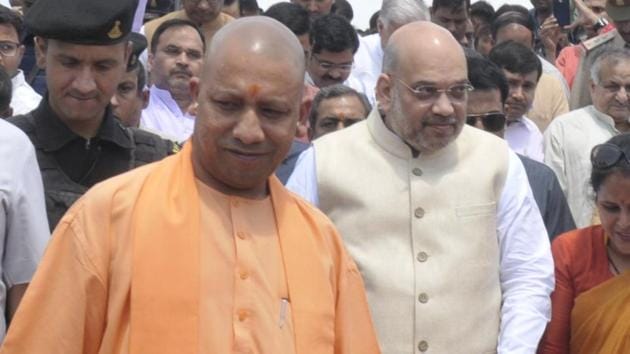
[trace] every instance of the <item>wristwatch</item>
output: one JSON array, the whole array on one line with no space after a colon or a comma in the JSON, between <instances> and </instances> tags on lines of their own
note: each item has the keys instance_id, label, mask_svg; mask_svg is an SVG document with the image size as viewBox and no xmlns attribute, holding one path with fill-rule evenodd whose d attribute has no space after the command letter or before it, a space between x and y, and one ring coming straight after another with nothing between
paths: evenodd
<instances>
[{"instance_id":1,"label":"wristwatch","mask_svg":"<svg viewBox=\"0 0 630 354\"><path fill-rule=\"evenodd\" d=\"M608 19L607 21L604 17L600 17L597 22L593 25L593 29L597 32L598 32L609 24Z\"/></svg>"}]
</instances>

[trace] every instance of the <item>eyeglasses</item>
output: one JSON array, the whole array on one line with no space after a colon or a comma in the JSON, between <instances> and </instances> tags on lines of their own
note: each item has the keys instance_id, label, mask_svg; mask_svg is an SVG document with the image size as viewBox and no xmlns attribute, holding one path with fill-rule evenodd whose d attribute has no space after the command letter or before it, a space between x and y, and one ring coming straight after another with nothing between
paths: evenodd
<instances>
[{"instance_id":1,"label":"eyeglasses","mask_svg":"<svg viewBox=\"0 0 630 354\"><path fill-rule=\"evenodd\" d=\"M420 85L413 88L399 78L396 78L399 82L411 92L418 100L426 102L433 102L437 100L443 92L446 94L449 100L453 103L463 103L467 97L467 93L473 90L473 86L468 83L456 84L445 89L439 89L430 85ZM394 76L390 74L389 76Z\"/></svg>"},{"instance_id":2,"label":"eyeglasses","mask_svg":"<svg viewBox=\"0 0 630 354\"><path fill-rule=\"evenodd\" d=\"M500 131L505 127L506 121L506 117L503 113L497 112L489 112L491 113L479 114L475 115L471 114L467 115L466 123L475 127L477 122L480 119L485 130L492 132L496 132Z\"/></svg>"},{"instance_id":3,"label":"eyeglasses","mask_svg":"<svg viewBox=\"0 0 630 354\"><path fill-rule=\"evenodd\" d=\"M353 62L347 63L337 64L326 61L324 61L319 58L314 54L313 53L310 57L315 59L322 70L331 71L329 70L337 69L344 72L350 72L353 66Z\"/></svg>"},{"instance_id":4,"label":"eyeglasses","mask_svg":"<svg viewBox=\"0 0 630 354\"><path fill-rule=\"evenodd\" d=\"M630 160L625 152L620 148L617 145L606 143L595 146L591 152L591 162L594 169L607 169L613 167L623 158L630 166Z\"/></svg>"},{"instance_id":5,"label":"eyeglasses","mask_svg":"<svg viewBox=\"0 0 630 354\"><path fill-rule=\"evenodd\" d=\"M9 57L15 56L20 45L21 44L9 41L0 41L0 53L2 56Z\"/></svg>"}]
</instances>

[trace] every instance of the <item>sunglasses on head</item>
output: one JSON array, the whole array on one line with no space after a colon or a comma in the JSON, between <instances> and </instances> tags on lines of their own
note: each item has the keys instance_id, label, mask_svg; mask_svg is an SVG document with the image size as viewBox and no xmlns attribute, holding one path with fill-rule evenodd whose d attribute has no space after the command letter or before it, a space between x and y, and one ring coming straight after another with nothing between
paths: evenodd
<instances>
[{"instance_id":1,"label":"sunglasses on head","mask_svg":"<svg viewBox=\"0 0 630 354\"><path fill-rule=\"evenodd\" d=\"M496 132L500 131L505 128L506 121L506 117L503 113L497 112L491 112L493 113L477 114L471 114L467 115L466 123L475 127L477 122L480 119L485 130L492 132Z\"/></svg>"},{"instance_id":2,"label":"sunglasses on head","mask_svg":"<svg viewBox=\"0 0 630 354\"><path fill-rule=\"evenodd\" d=\"M591 156L591 161L593 168L600 169L607 169L613 167L618 164L621 159L625 159L626 163L630 165L630 160L625 152L621 148L613 144L605 143L596 146L592 149Z\"/></svg>"}]
</instances>

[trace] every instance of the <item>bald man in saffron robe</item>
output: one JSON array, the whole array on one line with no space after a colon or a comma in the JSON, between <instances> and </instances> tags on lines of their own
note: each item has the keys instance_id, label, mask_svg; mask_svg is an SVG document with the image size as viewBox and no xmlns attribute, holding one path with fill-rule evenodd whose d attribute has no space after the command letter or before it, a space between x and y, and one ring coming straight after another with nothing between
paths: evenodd
<instances>
[{"instance_id":1,"label":"bald man in saffron robe","mask_svg":"<svg viewBox=\"0 0 630 354\"><path fill-rule=\"evenodd\" d=\"M50 245L14 319L1 354L149 353L154 354L266 353L271 354L374 354L379 352L360 275L328 218L284 188L272 173L285 156L295 134L300 108L304 71L303 51L296 37L280 23L267 18L249 18L232 22L217 33L207 53L201 80L192 79L191 88L197 98L198 112L194 134L181 153L99 184L75 204L58 225Z\"/></svg>"}]
</instances>

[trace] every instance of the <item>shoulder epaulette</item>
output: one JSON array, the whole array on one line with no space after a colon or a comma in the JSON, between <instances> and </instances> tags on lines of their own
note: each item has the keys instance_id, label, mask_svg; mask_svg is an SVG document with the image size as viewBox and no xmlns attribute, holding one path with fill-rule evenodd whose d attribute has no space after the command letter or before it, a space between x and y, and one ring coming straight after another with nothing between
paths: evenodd
<instances>
[{"instance_id":1,"label":"shoulder epaulette","mask_svg":"<svg viewBox=\"0 0 630 354\"><path fill-rule=\"evenodd\" d=\"M618 33L616 29L586 40L581 43L582 47L588 52L614 39Z\"/></svg>"}]
</instances>

